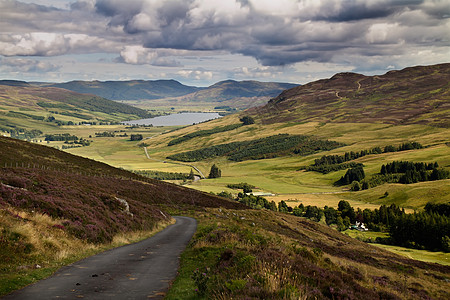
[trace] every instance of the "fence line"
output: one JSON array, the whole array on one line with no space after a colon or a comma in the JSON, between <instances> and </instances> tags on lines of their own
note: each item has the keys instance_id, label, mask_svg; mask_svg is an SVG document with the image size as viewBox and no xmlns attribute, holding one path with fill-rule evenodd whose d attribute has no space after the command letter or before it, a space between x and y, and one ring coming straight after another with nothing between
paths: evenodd
<instances>
[{"instance_id":1,"label":"fence line","mask_svg":"<svg viewBox=\"0 0 450 300\"><path fill-rule=\"evenodd\" d=\"M132 180L150 183L152 179L144 176L132 173L135 175L134 176L114 175L110 175L106 173L102 172L93 172L91 173L86 171L78 170L78 171L68 166L67 169L51 167L51 166L32 163L33 164L23 162L11 161L9 162L4 162L4 168L9 168L13 169L15 168L30 169L34 169L54 171L61 172L83 176L92 177L106 178L126 180Z\"/></svg>"}]
</instances>

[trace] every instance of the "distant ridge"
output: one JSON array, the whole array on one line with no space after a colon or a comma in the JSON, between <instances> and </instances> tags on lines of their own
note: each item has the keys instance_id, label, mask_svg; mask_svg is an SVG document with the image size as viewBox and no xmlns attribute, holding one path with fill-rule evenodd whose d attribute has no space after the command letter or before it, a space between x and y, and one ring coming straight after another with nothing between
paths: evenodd
<instances>
[{"instance_id":1,"label":"distant ridge","mask_svg":"<svg viewBox=\"0 0 450 300\"><path fill-rule=\"evenodd\" d=\"M24 81L10 80L0 80L0 85L15 86L30 86L30 84Z\"/></svg>"},{"instance_id":2,"label":"distant ridge","mask_svg":"<svg viewBox=\"0 0 450 300\"><path fill-rule=\"evenodd\" d=\"M197 87L184 85L175 80L156 80L152 81L138 80L132 80L130 81L73 81L64 83L40 84L38 85L62 88L81 93L88 93L112 100L149 100L168 99L179 100L185 102L221 102L234 100L234 103L224 103L224 105L229 105L236 107L235 102L242 102L241 106L245 108L255 106L251 104L256 101L256 105L265 104L269 99L278 95L284 90L297 86L297 84L272 82L246 81L225 80L214 84L208 87Z\"/></svg>"},{"instance_id":3,"label":"distant ridge","mask_svg":"<svg viewBox=\"0 0 450 300\"><path fill-rule=\"evenodd\" d=\"M180 96L201 90L201 88L192 86L186 86L175 80L156 80L152 81L138 80L132 80L130 81L73 81L65 83L60 83L50 84L49 86L62 88L81 93L89 93L112 100L123 100L158 99L170 97L176 97Z\"/></svg>"},{"instance_id":4,"label":"distant ridge","mask_svg":"<svg viewBox=\"0 0 450 300\"><path fill-rule=\"evenodd\" d=\"M112 119L116 118L123 119L140 117L143 118L151 117L151 114L144 110L126 104L120 103L91 94L80 93L61 88L37 86L29 84L25 82L4 80L0 82L0 104L7 106L9 110L19 110L25 106L29 112L34 111L36 112L49 111L57 112L63 115L83 116L84 120L95 119L92 113L97 112L103 113L109 115L109 117L103 115L102 119ZM0 116L0 124L4 123Z\"/></svg>"},{"instance_id":5,"label":"distant ridge","mask_svg":"<svg viewBox=\"0 0 450 300\"><path fill-rule=\"evenodd\" d=\"M310 121L350 123L424 124L441 127L450 127L450 63L436 65L411 67L396 71L390 71L383 75L369 76L353 73L339 73L330 78L313 82L284 91L278 96L270 100L267 105L251 109L249 113L260 119L265 124L288 122L301 122Z\"/></svg>"},{"instance_id":6,"label":"distant ridge","mask_svg":"<svg viewBox=\"0 0 450 300\"><path fill-rule=\"evenodd\" d=\"M266 97L274 97L280 94L283 91L297 86L299 84L271 82L226 80L214 84L209 87L185 96L184 98L194 101L214 102L218 101L218 102L230 100L237 98Z\"/></svg>"}]
</instances>

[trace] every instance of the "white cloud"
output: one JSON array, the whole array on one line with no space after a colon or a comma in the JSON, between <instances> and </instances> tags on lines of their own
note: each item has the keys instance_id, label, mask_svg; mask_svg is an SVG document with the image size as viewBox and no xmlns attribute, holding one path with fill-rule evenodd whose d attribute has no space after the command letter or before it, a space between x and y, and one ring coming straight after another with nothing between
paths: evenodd
<instances>
[{"instance_id":1,"label":"white cloud","mask_svg":"<svg viewBox=\"0 0 450 300\"><path fill-rule=\"evenodd\" d=\"M134 64L151 64L158 56L156 52L149 49L144 48L141 46L126 46L120 53L121 58L122 58L125 63Z\"/></svg>"},{"instance_id":2,"label":"white cloud","mask_svg":"<svg viewBox=\"0 0 450 300\"><path fill-rule=\"evenodd\" d=\"M166 68L182 68L181 73L170 73L195 80L222 77L231 74L264 78L283 75L274 69L293 74L299 70L285 68L306 62L324 66L330 64L356 70L379 70L391 65L402 67L421 63L425 60L415 53L422 53L426 49L428 63L438 63L448 61L445 57L450 46L450 6L448 0L350 0L277 0L126 0L29 0L25 2L0 0L0 55L9 57L20 56L42 57L98 53L112 54L120 58L114 61L136 66ZM214 58L187 67L185 56L202 57L207 55ZM232 56L243 63L237 67L233 64L223 65L223 57Z\"/></svg>"},{"instance_id":3,"label":"white cloud","mask_svg":"<svg viewBox=\"0 0 450 300\"><path fill-rule=\"evenodd\" d=\"M187 79L204 80L209 80L213 78L213 72L204 70L181 70L176 73L180 76Z\"/></svg>"},{"instance_id":4,"label":"white cloud","mask_svg":"<svg viewBox=\"0 0 450 300\"><path fill-rule=\"evenodd\" d=\"M61 66L56 65L52 63L43 61L26 59L22 58L0 58L0 62L3 68L7 69L7 71L12 72L23 72L40 73L51 72L59 70Z\"/></svg>"}]
</instances>

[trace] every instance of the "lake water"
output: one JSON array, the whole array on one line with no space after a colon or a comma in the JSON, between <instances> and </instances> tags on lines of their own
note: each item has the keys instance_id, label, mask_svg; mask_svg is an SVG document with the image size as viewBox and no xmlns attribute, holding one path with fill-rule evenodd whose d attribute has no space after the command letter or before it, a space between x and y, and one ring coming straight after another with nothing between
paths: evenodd
<instances>
[{"instance_id":1,"label":"lake water","mask_svg":"<svg viewBox=\"0 0 450 300\"><path fill-rule=\"evenodd\" d=\"M194 123L198 123L221 117L218 113L177 113L179 114L174 114L145 119L126 121L122 122L123 124L130 125L143 125L164 126L172 126L191 125Z\"/></svg>"}]
</instances>

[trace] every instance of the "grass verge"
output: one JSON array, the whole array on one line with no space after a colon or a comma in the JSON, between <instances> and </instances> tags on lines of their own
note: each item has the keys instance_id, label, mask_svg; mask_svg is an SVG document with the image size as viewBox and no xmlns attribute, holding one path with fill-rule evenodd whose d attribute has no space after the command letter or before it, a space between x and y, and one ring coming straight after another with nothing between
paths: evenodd
<instances>
[{"instance_id":1,"label":"grass verge","mask_svg":"<svg viewBox=\"0 0 450 300\"><path fill-rule=\"evenodd\" d=\"M11 208L0 208L0 297L49 276L61 267L112 248L140 241L151 236L166 227L170 223L160 223L151 231L138 231L125 234L121 233L114 236L112 242L105 244L92 244L73 237L62 230L60 226L63 220L55 220L44 214L31 213Z\"/></svg>"},{"instance_id":2,"label":"grass verge","mask_svg":"<svg viewBox=\"0 0 450 300\"><path fill-rule=\"evenodd\" d=\"M428 264L406 258L353 239L330 228L298 217L261 210L246 210L207 209L192 214L199 222L198 230L187 249L182 256L179 274L165 299L320 299L324 298L345 299L412 299L428 297L444 298L448 297L448 267L434 264Z\"/></svg>"}]
</instances>

